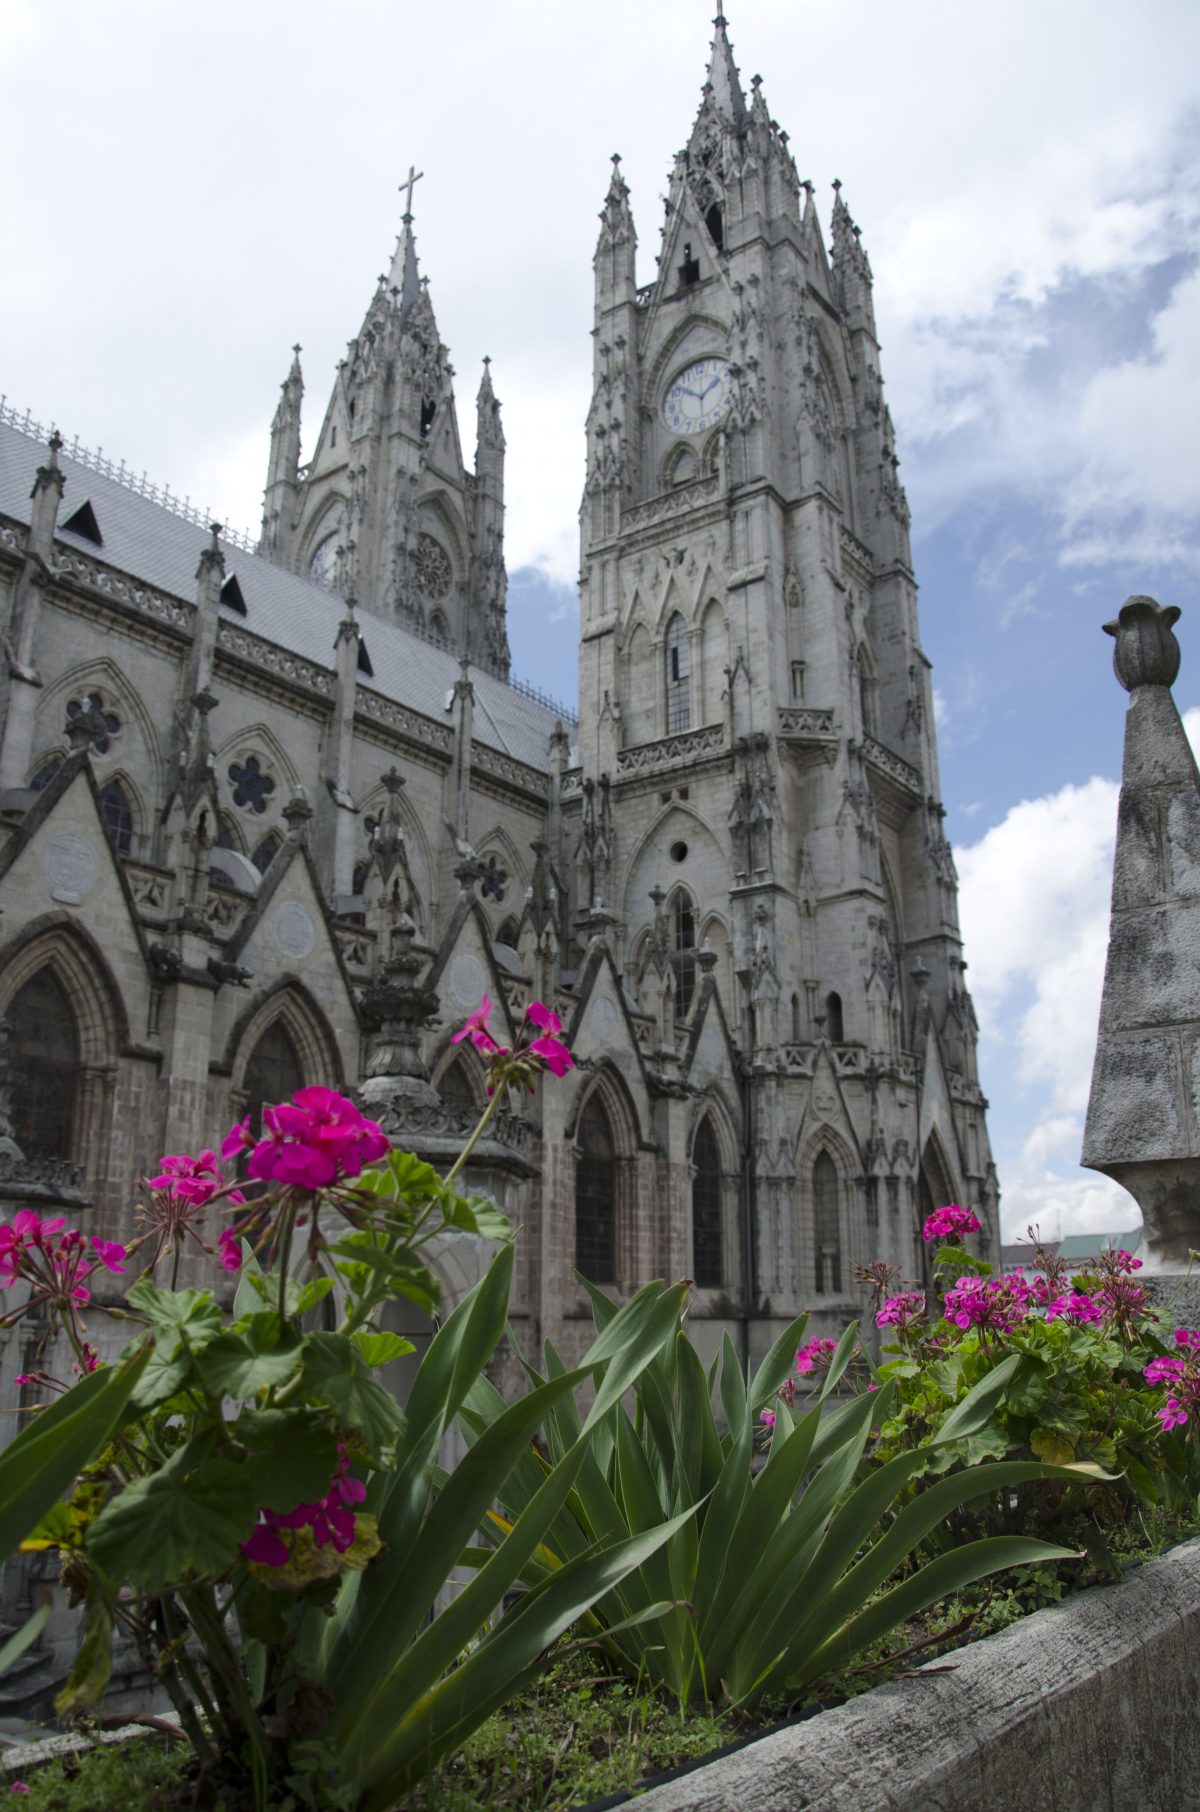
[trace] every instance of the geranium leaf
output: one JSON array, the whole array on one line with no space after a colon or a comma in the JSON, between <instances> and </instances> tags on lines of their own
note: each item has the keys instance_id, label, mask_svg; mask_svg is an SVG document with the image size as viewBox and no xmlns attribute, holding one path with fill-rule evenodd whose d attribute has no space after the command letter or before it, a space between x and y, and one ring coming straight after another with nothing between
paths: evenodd
<instances>
[{"instance_id":1,"label":"geranium leaf","mask_svg":"<svg viewBox=\"0 0 1200 1812\"><path fill-rule=\"evenodd\" d=\"M249 1538L257 1520L256 1481L251 1469L212 1455L216 1436L208 1431L192 1440L151 1476L134 1480L113 1497L89 1531L88 1550L102 1571L115 1583L127 1578L153 1595L186 1576L212 1576L224 1573L237 1558L240 1544Z\"/></svg>"},{"instance_id":2,"label":"geranium leaf","mask_svg":"<svg viewBox=\"0 0 1200 1812\"><path fill-rule=\"evenodd\" d=\"M230 1428L239 1443L251 1451L245 1469L251 1478L258 1506L287 1514L302 1502L313 1502L327 1494L337 1463L337 1440L331 1427L306 1409L246 1410Z\"/></svg>"},{"instance_id":3,"label":"geranium leaf","mask_svg":"<svg viewBox=\"0 0 1200 1812\"><path fill-rule=\"evenodd\" d=\"M190 1288L173 1291L161 1289L146 1279L142 1279L128 1291L127 1302L143 1314L156 1329L178 1331L185 1336L194 1351L221 1332L223 1324L222 1313L209 1291L202 1292Z\"/></svg>"},{"instance_id":4,"label":"geranium leaf","mask_svg":"<svg viewBox=\"0 0 1200 1812\"><path fill-rule=\"evenodd\" d=\"M310 1393L323 1399L340 1425L362 1434L370 1444L377 1446L390 1442L404 1425L404 1418L394 1398L374 1380L360 1352L348 1337L319 1332L307 1337L304 1364L304 1388Z\"/></svg>"},{"instance_id":5,"label":"geranium leaf","mask_svg":"<svg viewBox=\"0 0 1200 1812\"><path fill-rule=\"evenodd\" d=\"M285 1384L298 1372L303 1361L304 1341L293 1341L257 1353L249 1342L232 1333L226 1333L209 1344L197 1358L197 1368L205 1388L212 1396L252 1397L260 1390Z\"/></svg>"},{"instance_id":6,"label":"geranium leaf","mask_svg":"<svg viewBox=\"0 0 1200 1812\"><path fill-rule=\"evenodd\" d=\"M358 1329L352 1337L367 1366L374 1369L416 1350L413 1342L392 1332L367 1329Z\"/></svg>"}]
</instances>

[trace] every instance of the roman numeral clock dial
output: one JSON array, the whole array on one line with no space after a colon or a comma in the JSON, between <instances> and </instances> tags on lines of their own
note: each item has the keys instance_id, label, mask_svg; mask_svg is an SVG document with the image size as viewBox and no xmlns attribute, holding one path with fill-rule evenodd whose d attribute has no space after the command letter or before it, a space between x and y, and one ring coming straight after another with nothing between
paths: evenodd
<instances>
[{"instance_id":1,"label":"roman numeral clock dial","mask_svg":"<svg viewBox=\"0 0 1200 1812\"><path fill-rule=\"evenodd\" d=\"M690 434L702 433L713 427L725 413L732 399L733 379L729 363L721 358L707 358L695 361L675 376L667 390L662 403L662 416L668 428L677 433Z\"/></svg>"}]
</instances>

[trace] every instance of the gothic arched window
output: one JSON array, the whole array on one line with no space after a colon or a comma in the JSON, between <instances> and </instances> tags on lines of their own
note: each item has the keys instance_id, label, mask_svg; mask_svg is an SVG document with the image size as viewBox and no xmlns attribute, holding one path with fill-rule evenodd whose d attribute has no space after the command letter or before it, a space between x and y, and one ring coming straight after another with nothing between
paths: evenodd
<instances>
[{"instance_id":1,"label":"gothic arched window","mask_svg":"<svg viewBox=\"0 0 1200 1812\"><path fill-rule=\"evenodd\" d=\"M873 736L875 732L873 684L864 648L860 646L856 659L857 676L862 724L864 735Z\"/></svg>"},{"instance_id":2,"label":"gothic arched window","mask_svg":"<svg viewBox=\"0 0 1200 1812\"><path fill-rule=\"evenodd\" d=\"M118 856L127 857L131 854L133 834L133 813L128 796L124 788L118 780L111 780L99 792L99 802L111 845Z\"/></svg>"},{"instance_id":3,"label":"gothic arched window","mask_svg":"<svg viewBox=\"0 0 1200 1812\"><path fill-rule=\"evenodd\" d=\"M37 770L30 781L31 788L36 791L40 791L51 781L62 765L62 756L53 756L46 760Z\"/></svg>"},{"instance_id":4,"label":"gothic arched window","mask_svg":"<svg viewBox=\"0 0 1200 1812\"><path fill-rule=\"evenodd\" d=\"M442 1076L437 1086L443 1103L452 1110L459 1110L478 1117L478 1100L461 1059L455 1059Z\"/></svg>"},{"instance_id":5,"label":"gothic arched window","mask_svg":"<svg viewBox=\"0 0 1200 1812\"><path fill-rule=\"evenodd\" d=\"M608 1284L616 1282L617 1163L611 1123L601 1102L594 1094L584 1109L579 1125L575 1194L575 1266L591 1283Z\"/></svg>"},{"instance_id":6,"label":"gothic arched window","mask_svg":"<svg viewBox=\"0 0 1200 1812\"><path fill-rule=\"evenodd\" d=\"M687 731L690 727L691 706L690 697L690 653L687 632L683 617L677 611L668 623L665 647L666 679L667 731L671 734Z\"/></svg>"},{"instance_id":7,"label":"gothic arched window","mask_svg":"<svg viewBox=\"0 0 1200 1812\"><path fill-rule=\"evenodd\" d=\"M244 1104L243 1112L249 1113L252 1131L257 1137L261 1127L261 1116L264 1105L274 1105L288 1101L304 1083L301 1065L293 1040L281 1020L276 1020L263 1032L246 1064L243 1082Z\"/></svg>"},{"instance_id":8,"label":"gothic arched window","mask_svg":"<svg viewBox=\"0 0 1200 1812\"><path fill-rule=\"evenodd\" d=\"M8 1053L12 1079L12 1116L15 1138L27 1158L67 1159L73 1156L75 1118L81 1067L77 1020L65 991L49 966L38 971L19 991L4 1014L10 1029Z\"/></svg>"},{"instance_id":9,"label":"gothic arched window","mask_svg":"<svg viewBox=\"0 0 1200 1812\"><path fill-rule=\"evenodd\" d=\"M698 1288L719 1288L725 1283L722 1217L722 1183L719 1148L710 1120L706 1117L698 1128L693 1148L692 1169L692 1279Z\"/></svg>"},{"instance_id":10,"label":"gothic arched window","mask_svg":"<svg viewBox=\"0 0 1200 1812\"><path fill-rule=\"evenodd\" d=\"M694 904L689 894L682 887L675 895L672 908L672 963L675 987L675 1017L677 1021L685 1020L690 1010L695 991L696 971L696 941Z\"/></svg>"},{"instance_id":11,"label":"gothic arched window","mask_svg":"<svg viewBox=\"0 0 1200 1812\"><path fill-rule=\"evenodd\" d=\"M814 1231L816 1268L816 1287L818 1292L835 1293L841 1291L841 1243L838 1180L836 1166L828 1153L823 1151L817 1158L813 1171Z\"/></svg>"},{"instance_id":12,"label":"gothic arched window","mask_svg":"<svg viewBox=\"0 0 1200 1812\"><path fill-rule=\"evenodd\" d=\"M838 1045L845 1043L843 1006L840 995L836 992L831 992L826 998L826 1027L827 1035L831 1043Z\"/></svg>"}]
</instances>

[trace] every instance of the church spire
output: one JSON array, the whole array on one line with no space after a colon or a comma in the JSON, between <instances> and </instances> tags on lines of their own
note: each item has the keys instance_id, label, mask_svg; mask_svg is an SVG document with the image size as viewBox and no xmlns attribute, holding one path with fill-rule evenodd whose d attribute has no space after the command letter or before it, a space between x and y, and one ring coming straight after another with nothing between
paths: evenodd
<instances>
[{"instance_id":1,"label":"church spire","mask_svg":"<svg viewBox=\"0 0 1200 1812\"><path fill-rule=\"evenodd\" d=\"M706 87L706 98L710 98L717 111L739 132L744 125L747 117L746 104L727 34L727 21L720 11L713 22L715 28Z\"/></svg>"},{"instance_id":2,"label":"church spire","mask_svg":"<svg viewBox=\"0 0 1200 1812\"><path fill-rule=\"evenodd\" d=\"M301 346L293 346L293 361L283 385L271 429L267 482L265 489L260 551L278 560L287 559L297 498L300 457L301 411L304 388L300 360Z\"/></svg>"},{"instance_id":3,"label":"church spire","mask_svg":"<svg viewBox=\"0 0 1200 1812\"><path fill-rule=\"evenodd\" d=\"M406 195L405 209L388 279L388 288L396 293L397 305L402 316L407 315L422 292L412 227L412 191L416 182L422 179L424 172L416 172L411 164L408 176L399 189Z\"/></svg>"},{"instance_id":4,"label":"church spire","mask_svg":"<svg viewBox=\"0 0 1200 1812\"><path fill-rule=\"evenodd\" d=\"M834 181L835 199L832 217L832 270L837 297L851 331L864 327L874 338L875 326L873 307L873 278L869 261L861 243L860 231L842 198L841 181Z\"/></svg>"}]
</instances>

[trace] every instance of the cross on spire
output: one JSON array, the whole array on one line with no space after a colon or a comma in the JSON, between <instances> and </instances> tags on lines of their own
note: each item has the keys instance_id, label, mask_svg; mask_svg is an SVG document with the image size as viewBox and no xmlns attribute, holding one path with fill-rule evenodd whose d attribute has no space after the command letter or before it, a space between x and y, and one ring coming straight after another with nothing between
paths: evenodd
<instances>
[{"instance_id":1,"label":"cross on spire","mask_svg":"<svg viewBox=\"0 0 1200 1812\"><path fill-rule=\"evenodd\" d=\"M423 178L424 172L415 172L415 167L410 164L407 180L399 186L401 192L406 194L405 210L402 219L406 222L412 222L412 192L416 182Z\"/></svg>"}]
</instances>

